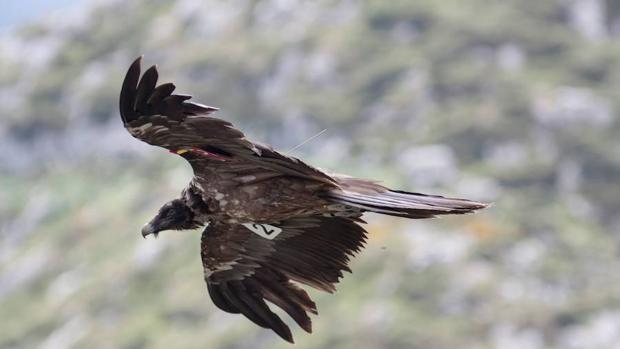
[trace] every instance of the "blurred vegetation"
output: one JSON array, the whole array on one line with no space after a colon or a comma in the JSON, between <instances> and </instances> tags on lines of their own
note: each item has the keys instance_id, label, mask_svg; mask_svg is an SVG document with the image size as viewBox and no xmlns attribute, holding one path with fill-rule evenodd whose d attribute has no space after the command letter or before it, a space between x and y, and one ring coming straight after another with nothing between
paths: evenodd
<instances>
[{"instance_id":1,"label":"blurred vegetation","mask_svg":"<svg viewBox=\"0 0 620 349\"><path fill-rule=\"evenodd\" d=\"M219 116L232 121L254 139L288 150L326 127L328 132L294 153L309 162L335 172L383 180L389 186L493 201L495 206L478 215L414 222L370 216L371 241L333 296L313 292L321 315L314 318L314 335L295 330L298 348L617 348L620 341L620 218L620 121L620 9L613 0L515 0L277 1L103 1L82 12L31 24L0 38L0 299L0 348L109 348L289 348L287 344L243 318L218 311L210 302L202 279L197 232L166 232L156 240L142 240L137 230L163 202L176 195L192 175L183 161L132 139L120 125L116 99L125 70L135 57L144 53L146 62L159 63L162 80L174 81L181 92L194 94L195 100L222 108Z\"/></svg>"}]
</instances>

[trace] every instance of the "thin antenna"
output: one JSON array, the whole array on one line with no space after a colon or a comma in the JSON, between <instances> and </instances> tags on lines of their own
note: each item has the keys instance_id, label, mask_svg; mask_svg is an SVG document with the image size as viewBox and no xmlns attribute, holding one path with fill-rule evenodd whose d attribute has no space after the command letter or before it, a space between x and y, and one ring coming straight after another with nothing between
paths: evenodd
<instances>
[{"instance_id":1,"label":"thin antenna","mask_svg":"<svg viewBox=\"0 0 620 349\"><path fill-rule=\"evenodd\" d=\"M319 132L311 137L307 139L298 145L285 152L286 156L287 155L295 150L299 148L305 144L309 142L323 134L323 133L327 131L327 129L323 129L323 130Z\"/></svg>"}]
</instances>

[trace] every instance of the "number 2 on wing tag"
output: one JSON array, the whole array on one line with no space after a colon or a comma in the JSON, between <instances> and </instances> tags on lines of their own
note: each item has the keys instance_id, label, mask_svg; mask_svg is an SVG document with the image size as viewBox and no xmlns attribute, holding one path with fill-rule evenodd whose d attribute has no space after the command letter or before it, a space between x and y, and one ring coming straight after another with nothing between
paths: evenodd
<instances>
[{"instance_id":1,"label":"number 2 on wing tag","mask_svg":"<svg viewBox=\"0 0 620 349\"><path fill-rule=\"evenodd\" d=\"M244 226L251 231L260 236L266 239L272 240L282 232L281 228L271 225L267 224L249 223L245 223Z\"/></svg>"}]
</instances>

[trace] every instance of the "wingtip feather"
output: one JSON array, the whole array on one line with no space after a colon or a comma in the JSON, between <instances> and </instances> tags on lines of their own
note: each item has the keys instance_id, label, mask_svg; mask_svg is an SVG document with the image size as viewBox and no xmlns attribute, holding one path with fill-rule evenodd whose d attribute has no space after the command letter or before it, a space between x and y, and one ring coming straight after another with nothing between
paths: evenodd
<instances>
[{"instance_id":1,"label":"wingtip feather","mask_svg":"<svg viewBox=\"0 0 620 349\"><path fill-rule=\"evenodd\" d=\"M141 55L131 64L126 74L123 82L119 99L119 107L122 119L125 124L131 121L137 114L133 107L133 101L137 91L137 87L141 72L141 63L143 56Z\"/></svg>"},{"instance_id":2,"label":"wingtip feather","mask_svg":"<svg viewBox=\"0 0 620 349\"><path fill-rule=\"evenodd\" d=\"M141 111L146 107L147 101L155 89L158 78L158 71L156 65L151 65L144 73L138 84L137 89L137 93L136 97L134 101L134 110Z\"/></svg>"},{"instance_id":3,"label":"wingtip feather","mask_svg":"<svg viewBox=\"0 0 620 349\"><path fill-rule=\"evenodd\" d=\"M171 94L175 89L174 83L167 83L157 86L159 75L157 65L151 65L141 76L141 67L143 54L135 59L129 68L125 76L122 86L119 101L119 107L122 121L126 127L141 116L163 115L168 118L178 121L180 121L189 116L207 115L220 109L194 102L185 102L191 98L191 95Z\"/></svg>"}]
</instances>

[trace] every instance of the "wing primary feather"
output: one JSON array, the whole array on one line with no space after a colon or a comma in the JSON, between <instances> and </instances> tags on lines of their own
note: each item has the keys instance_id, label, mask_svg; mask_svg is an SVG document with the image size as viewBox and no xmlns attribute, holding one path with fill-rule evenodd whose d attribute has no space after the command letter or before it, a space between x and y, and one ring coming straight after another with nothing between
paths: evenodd
<instances>
[{"instance_id":1,"label":"wing primary feather","mask_svg":"<svg viewBox=\"0 0 620 349\"><path fill-rule=\"evenodd\" d=\"M299 304L295 303L288 298L283 298L276 295L272 293L265 293L264 296L268 301L274 304L285 311L298 325L308 333L312 333L312 324L310 318L304 310Z\"/></svg>"},{"instance_id":2,"label":"wing primary feather","mask_svg":"<svg viewBox=\"0 0 620 349\"><path fill-rule=\"evenodd\" d=\"M261 289L262 296L269 301L282 309L290 316L294 319L296 323L308 333L312 332L311 320L307 314L306 310L312 311L312 309L307 309L303 303L296 302L287 294L282 294L265 287L254 280L249 279L247 282L257 288Z\"/></svg>"},{"instance_id":3,"label":"wing primary feather","mask_svg":"<svg viewBox=\"0 0 620 349\"><path fill-rule=\"evenodd\" d=\"M183 110L186 115L206 115L218 110L220 109L213 107L204 105L199 103L189 102L183 102L182 104Z\"/></svg>"},{"instance_id":4,"label":"wing primary feather","mask_svg":"<svg viewBox=\"0 0 620 349\"><path fill-rule=\"evenodd\" d=\"M226 312L236 314L240 313L239 309L238 309L232 304L227 300L227 298L222 295L221 290L218 285L207 282L207 287L209 295L214 304L219 308Z\"/></svg>"},{"instance_id":5,"label":"wing primary feather","mask_svg":"<svg viewBox=\"0 0 620 349\"><path fill-rule=\"evenodd\" d=\"M282 297L286 297L303 306L307 310L316 315L318 313L316 309L316 304L313 302L305 291L291 284L286 280L281 280L275 279L275 275L269 277L256 275L263 285L272 292ZM286 284L282 283L286 282Z\"/></svg>"},{"instance_id":6,"label":"wing primary feather","mask_svg":"<svg viewBox=\"0 0 620 349\"><path fill-rule=\"evenodd\" d=\"M185 95L171 95L163 98L164 108L166 113L171 119L179 121L185 119L186 115L183 110L182 103L186 100L191 99L191 96Z\"/></svg>"},{"instance_id":7,"label":"wing primary feather","mask_svg":"<svg viewBox=\"0 0 620 349\"><path fill-rule=\"evenodd\" d=\"M281 319L281 318L272 312L256 290L248 289L240 282L231 282L230 285L233 291L240 301L248 307L246 309L256 315L281 337L290 343L294 343L290 329Z\"/></svg>"},{"instance_id":8,"label":"wing primary feather","mask_svg":"<svg viewBox=\"0 0 620 349\"><path fill-rule=\"evenodd\" d=\"M140 56L132 63L124 79L119 100L119 108L121 113L122 121L126 124L134 120L138 115L134 108L134 102L141 71L141 63L143 56Z\"/></svg>"},{"instance_id":9,"label":"wing primary feather","mask_svg":"<svg viewBox=\"0 0 620 349\"><path fill-rule=\"evenodd\" d=\"M234 290L230 286L228 282L220 284L222 295L226 298L228 302L234 305L244 315L253 322L259 326L265 328L270 328L269 324L266 322L257 314L243 302L239 299L238 295L236 295Z\"/></svg>"},{"instance_id":10,"label":"wing primary feather","mask_svg":"<svg viewBox=\"0 0 620 349\"><path fill-rule=\"evenodd\" d=\"M137 90L137 94L134 103L134 109L139 112L144 112L148 99L152 94L155 88L158 78L157 66L153 65L146 71L140 80L138 84Z\"/></svg>"},{"instance_id":11,"label":"wing primary feather","mask_svg":"<svg viewBox=\"0 0 620 349\"><path fill-rule=\"evenodd\" d=\"M165 83L156 87L152 94L147 101L147 105L155 106L161 103L165 97L170 96L175 89L175 85L172 83Z\"/></svg>"}]
</instances>

